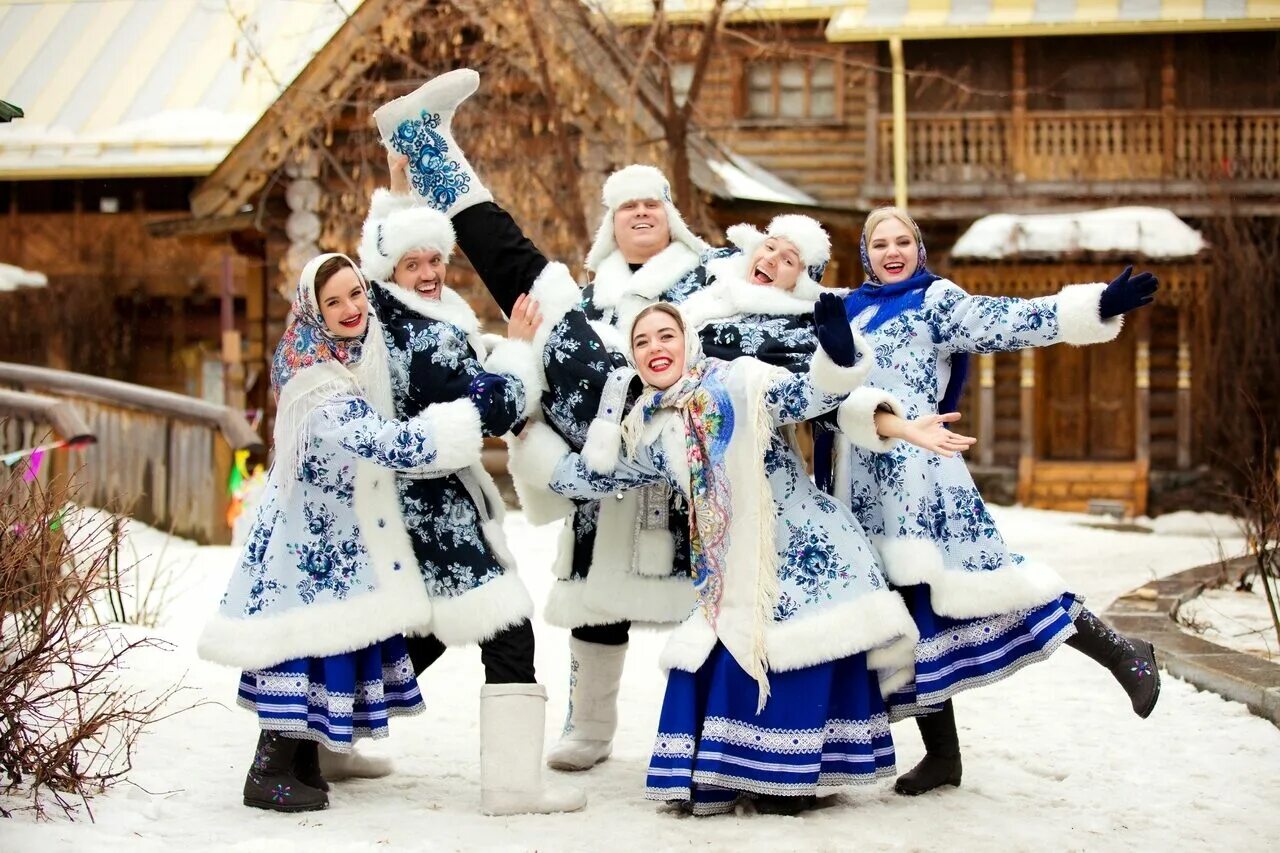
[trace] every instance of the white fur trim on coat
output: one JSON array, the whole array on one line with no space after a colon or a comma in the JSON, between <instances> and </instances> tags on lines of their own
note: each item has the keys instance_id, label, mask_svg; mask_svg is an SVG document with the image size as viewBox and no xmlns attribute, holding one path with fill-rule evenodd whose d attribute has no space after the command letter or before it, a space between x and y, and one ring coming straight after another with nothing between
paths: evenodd
<instances>
[{"instance_id":1,"label":"white fur trim on coat","mask_svg":"<svg viewBox=\"0 0 1280 853\"><path fill-rule=\"evenodd\" d=\"M527 424L519 437L509 433L504 438L508 448L508 468L522 509L530 525L539 526L574 515L575 506L572 501L551 491L547 485L555 466L568 450L567 444L547 425L535 420ZM541 458L549 455L551 459Z\"/></svg>"},{"instance_id":2,"label":"white fur trim on coat","mask_svg":"<svg viewBox=\"0 0 1280 853\"><path fill-rule=\"evenodd\" d=\"M925 539L886 537L875 541L887 577L895 586L909 586L922 583L930 585L930 605L938 614L954 618L976 618L1038 607L1058 598L1068 590L1065 581L1047 565L1028 561L1018 564L1010 563L997 570L974 572L945 569L941 553L935 544Z\"/></svg>"},{"instance_id":3,"label":"white fur trim on coat","mask_svg":"<svg viewBox=\"0 0 1280 853\"><path fill-rule=\"evenodd\" d=\"M581 455L588 468L596 473L607 473L614 470L620 457L622 442L622 430L619 422L596 416L589 426Z\"/></svg>"},{"instance_id":4,"label":"white fur trim on coat","mask_svg":"<svg viewBox=\"0 0 1280 853\"><path fill-rule=\"evenodd\" d=\"M825 289L806 278L790 291L749 282L746 275L749 256L738 254L711 260L707 264L708 285L698 290L680 305L681 314L692 328L700 329L709 323L747 314L756 314L772 316L798 316L812 313L817 297Z\"/></svg>"},{"instance_id":5,"label":"white fur trim on coat","mask_svg":"<svg viewBox=\"0 0 1280 853\"><path fill-rule=\"evenodd\" d=\"M546 389L544 371L540 369L540 359L530 342L516 339L504 338L495 347L484 364L484 368L487 372L515 377L524 385L525 405L521 413L521 418L527 418L540 409L542 395Z\"/></svg>"},{"instance_id":6,"label":"white fur trim on coat","mask_svg":"<svg viewBox=\"0 0 1280 853\"><path fill-rule=\"evenodd\" d=\"M564 264L551 261L538 275L530 289L530 297L537 302L543 321L536 331L531 345L535 356L535 365L543 387L549 387L545 375L544 357L547 342L556 325L571 311L581 306L583 297L581 289Z\"/></svg>"},{"instance_id":7,"label":"white fur trim on coat","mask_svg":"<svg viewBox=\"0 0 1280 853\"><path fill-rule=\"evenodd\" d=\"M377 283L385 292L412 312L422 317L448 323L455 326L464 332L478 355L483 353L483 340L480 336L479 320L469 303L455 291L446 286L440 289L440 299L428 299L410 289L379 280Z\"/></svg>"},{"instance_id":8,"label":"white fur trim on coat","mask_svg":"<svg viewBox=\"0 0 1280 853\"><path fill-rule=\"evenodd\" d=\"M1107 285L1100 283L1070 285L1064 287L1057 296L1058 319L1062 342L1080 346L1108 342L1119 336L1123 324L1123 314L1104 320L1100 318L1099 307L1101 296Z\"/></svg>"},{"instance_id":9,"label":"white fur trim on coat","mask_svg":"<svg viewBox=\"0 0 1280 853\"><path fill-rule=\"evenodd\" d=\"M673 242L633 272L620 251L611 252L596 268L592 281L592 301L597 309L616 311L619 315L639 309L624 302L641 300L645 305L656 300L686 275L699 266L701 259L699 252L679 242Z\"/></svg>"},{"instance_id":10,"label":"white fur trim on coat","mask_svg":"<svg viewBox=\"0 0 1280 853\"><path fill-rule=\"evenodd\" d=\"M864 386L853 391L837 410L837 426L846 439L859 447L878 453L890 452L899 440L880 436L875 425L875 415L883 406L899 417L905 417L905 409L895 396L880 389Z\"/></svg>"},{"instance_id":11,"label":"white fur trim on coat","mask_svg":"<svg viewBox=\"0 0 1280 853\"><path fill-rule=\"evenodd\" d=\"M514 571L507 571L501 576L454 597L432 599L432 633L444 644L449 646L482 643L504 630L532 617L533 602L524 584Z\"/></svg>"},{"instance_id":12,"label":"white fur trim on coat","mask_svg":"<svg viewBox=\"0 0 1280 853\"><path fill-rule=\"evenodd\" d=\"M854 332L855 362L852 367L837 366L819 345L810 363L809 372L814 387L821 392L828 394L848 394L865 382L874 362L870 346L862 336Z\"/></svg>"},{"instance_id":13,"label":"white fur trim on coat","mask_svg":"<svg viewBox=\"0 0 1280 853\"><path fill-rule=\"evenodd\" d=\"M862 652L868 652L868 665L886 675L912 669L918 632L900 596L894 591L881 589L844 604L823 608L810 615L772 624L766 630L766 643L770 671L781 672L805 668ZM717 640L714 630L700 611L695 611L673 631L660 656L662 668L695 672L704 664Z\"/></svg>"},{"instance_id":14,"label":"white fur trim on coat","mask_svg":"<svg viewBox=\"0 0 1280 853\"><path fill-rule=\"evenodd\" d=\"M380 281L391 281L396 266L404 255L413 250L438 251L447 263L451 257L456 238L453 226L448 217L425 205L413 204L410 196L395 196L382 189L376 191L370 206L370 212L363 225L359 249L362 270L369 279Z\"/></svg>"},{"instance_id":15,"label":"white fur trim on coat","mask_svg":"<svg viewBox=\"0 0 1280 853\"><path fill-rule=\"evenodd\" d=\"M691 581L686 578L641 578L635 575L610 587L627 598L618 598L601 608L594 606L602 600L589 590L589 580L557 580L550 591L543 613L544 621L553 626L569 629L628 621L653 625L667 625L678 622L688 614L696 601Z\"/></svg>"},{"instance_id":16,"label":"white fur trim on coat","mask_svg":"<svg viewBox=\"0 0 1280 853\"><path fill-rule=\"evenodd\" d=\"M432 466L437 469L456 470L480 463L483 446L483 435L479 413L470 399L460 399L445 403L432 404L412 420L421 424L435 438L437 450Z\"/></svg>"},{"instance_id":17,"label":"white fur trim on coat","mask_svg":"<svg viewBox=\"0 0 1280 853\"><path fill-rule=\"evenodd\" d=\"M411 541L402 520L394 472L362 460L356 463L353 507L374 574L376 589L344 601L310 605L278 615L230 618L218 613L207 623L198 640L198 655L204 659L243 669L263 669L291 659L310 656L322 657L356 651L399 633L423 636L432 632L432 604L421 578ZM388 523L379 528L379 519Z\"/></svg>"}]
</instances>

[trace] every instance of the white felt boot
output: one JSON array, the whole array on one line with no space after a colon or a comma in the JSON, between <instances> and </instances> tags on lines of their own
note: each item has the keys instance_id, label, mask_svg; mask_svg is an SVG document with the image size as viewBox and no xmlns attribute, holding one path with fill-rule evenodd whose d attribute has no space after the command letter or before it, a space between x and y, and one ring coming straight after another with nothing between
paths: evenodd
<instances>
[{"instance_id":1,"label":"white felt boot","mask_svg":"<svg viewBox=\"0 0 1280 853\"><path fill-rule=\"evenodd\" d=\"M548 753L547 762L551 768L571 771L586 770L605 760L610 756L617 725L617 697L628 644L614 646L582 641L571 637L570 703L562 737Z\"/></svg>"},{"instance_id":2,"label":"white felt boot","mask_svg":"<svg viewBox=\"0 0 1280 853\"><path fill-rule=\"evenodd\" d=\"M390 775L394 769L391 759L380 756L365 754L354 748L348 753L333 752L321 744L318 749L319 764L322 776L327 781L339 781L350 778L380 778Z\"/></svg>"},{"instance_id":3,"label":"white felt boot","mask_svg":"<svg viewBox=\"0 0 1280 853\"><path fill-rule=\"evenodd\" d=\"M573 786L547 784L542 777L542 758L545 717L546 691L540 684L493 684L482 687L480 716L481 736L481 811L489 815L501 815L574 811L584 808L587 800L585 792Z\"/></svg>"},{"instance_id":4,"label":"white felt boot","mask_svg":"<svg viewBox=\"0 0 1280 853\"><path fill-rule=\"evenodd\" d=\"M433 78L411 93L383 105L373 114L385 146L409 158L408 172L413 194L430 206L450 217L474 205L492 200L492 195L473 170L451 133L451 120L458 105L477 90L480 76L473 70L464 68L451 71Z\"/></svg>"}]
</instances>

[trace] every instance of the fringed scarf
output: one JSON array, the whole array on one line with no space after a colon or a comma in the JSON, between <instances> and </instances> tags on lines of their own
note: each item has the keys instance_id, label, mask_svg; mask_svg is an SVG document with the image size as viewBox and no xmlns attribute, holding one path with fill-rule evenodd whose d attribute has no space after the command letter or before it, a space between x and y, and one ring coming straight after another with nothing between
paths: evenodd
<instances>
[{"instance_id":1,"label":"fringed scarf","mask_svg":"<svg viewBox=\"0 0 1280 853\"><path fill-rule=\"evenodd\" d=\"M273 438L276 460L283 471L293 475L280 478L282 490L300 476L306 449L310 443L309 415L318 407L339 396L363 396L382 417L394 418L387 350L381 326L370 306L366 333L357 339L334 336L326 327L316 298L315 277L320 265L333 257L345 258L357 272L358 266L343 254L324 254L310 261L303 270L291 309L291 319L274 353L271 370L272 390L278 403ZM367 291L369 285L357 274Z\"/></svg>"},{"instance_id":2,"label":"fringed scarf","mask_svg":"<svg viewBox=\"0 0 1280 853\"><path fill-rule=\"evenodd\" d=\"M701 611L726 648L759 685L758 711L763 709L769 695L766 631L772 620L778 592L774 507L763 459L774 427L762 399L775 370L753 359L740 359L731 363L702 357L696 335L689 335L697 356L684 376L666 390L647 389L623 423L623 442L629 456L633 458L652 419L664 408L677 412L689 469L688 497L690 525L691 568Z\"/></svg>"}]
</instances>

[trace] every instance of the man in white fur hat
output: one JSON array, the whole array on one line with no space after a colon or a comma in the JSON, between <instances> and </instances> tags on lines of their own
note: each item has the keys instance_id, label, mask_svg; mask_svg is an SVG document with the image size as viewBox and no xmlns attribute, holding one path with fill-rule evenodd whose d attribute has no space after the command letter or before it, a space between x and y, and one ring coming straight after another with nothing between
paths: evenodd
<instances>
[{"instance_id":1,"label":"man in white fur hat","mask_svg":"<svg viewBox=\"0 0 1280 853\"><path fill-rule=\"evenodd\" d=\"M374 116L389 148L408 157L413 192L451 218L460 246L504 311L511 311L520 293L532 292L545 318L533 342L548 389L542 405L544 416L575 448L581 448L596 412L626 405L631 374L624 370L626 345L616 327L644 306L660 299L679 303L705 283L705 261L711 256L707 244L691 232L671 201L670 184L658 169L645 165L627 166L606 179L602 194L605 210L586 260L593 281L581 291L562 265L548 262L483 185L452 136L450 122L454 109L479 86L476 72L462 68L433 79L416 92L380 108ZM686 616L694 600L688 572L687 514L682 501L663 486L576 506L511 470L527 516L537 524L568 516L554 570L558 580L545 609L547 622L571 629L572 676L570 704L562 740L548 752L548 763L557 769L584 770L609 757L617 721L617 695L631 621L674 625Z\"/></svg>"}]
</instances>

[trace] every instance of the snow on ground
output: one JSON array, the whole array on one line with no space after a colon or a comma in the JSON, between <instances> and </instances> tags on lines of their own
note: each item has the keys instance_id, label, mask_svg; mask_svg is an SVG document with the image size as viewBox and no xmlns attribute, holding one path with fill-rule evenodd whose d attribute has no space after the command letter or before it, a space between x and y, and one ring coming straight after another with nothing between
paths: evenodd
<instances>
[{"instance_id":1,"label":"snow on ground","mask_svg":"<svg viewBox=\"0 0 1280 853\"><path fill-rule=\"evenodd\" d=\"M65 850L128 851L221 849L233 851L498 850L974 850L1268 850L1280 835L1280 730L1237 705L1168 677L1153 718L1139 721L1112 678L1070 648L998 685L964 694L956 703L965 758L964 787L916 799L895 797L889 785L845 790L803 817L760 816L680 817L642 799L643 778L663 690L657 659L663 634L635 631L621 693L621 726L612 759L587 774L552 774L588 787L591 803L580 814L489 818L480 815L477 716L482 673L476 649L454 649L421 679L429 710L421 716L392 721L393 736L372 748L396 756L398 772L389 778L336 784L328 811L293 816L249 810L240 803L240 789L256 736L255 718L232 705L237 672L198 661L192 650L202 619L220 595L236 554L231 549L170 543L164 554L186 582L158 632L178 646L171 653L149 652L134 659L132 678L157 690L181 678L191 688L184 700L209 703L156 724L141 741L130 781L93 800L97 821L35 823L28 812L0 824L0 849L7 851ZM996 517L1014 549L1057 566L1095 610L1144 581L1215 559L1218 545L1210 536L1121 532L1096 528L1084 517L1017 508L995 508ZM545 597L556 538L554 527L532 528L514 514L507 527L536 601ZM566 631L538 625L537 669L550 691L547 733L555 736L566 701ZM900 771L911 767L923 752L914 726L896 726ZM159 553L165 538L138 525L132 538L142 553Z\"/></svg>"},{"instance_id":2,"label":"snow on ground","mask_svg":"<svg viewBox=\"0 0 1280 853\"><path fill-rule=\"evenodd\" d=\"M1178 609L1179 621L1185 629L1219 645L1274 660L1280 660L1280 646L1261 581L1255 578L1251 590L1239 591L1231 584L1221 588L1207 590Z\"/></svg>"}]
</instances>

